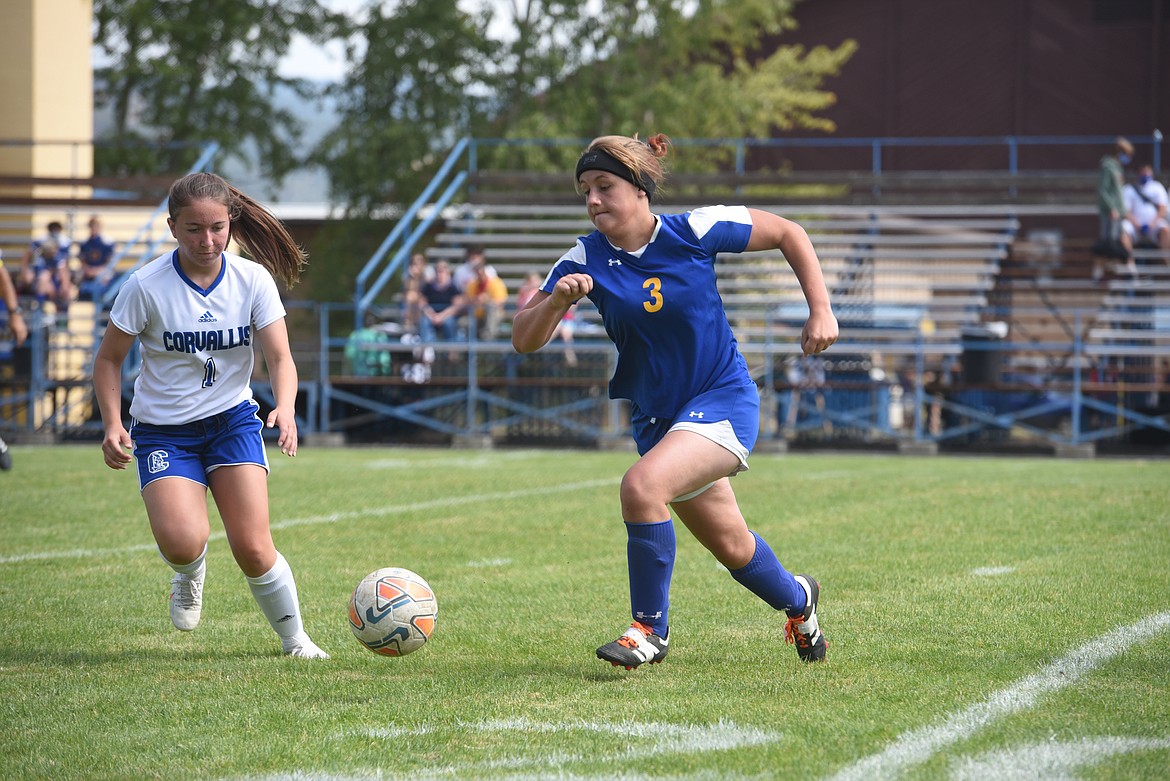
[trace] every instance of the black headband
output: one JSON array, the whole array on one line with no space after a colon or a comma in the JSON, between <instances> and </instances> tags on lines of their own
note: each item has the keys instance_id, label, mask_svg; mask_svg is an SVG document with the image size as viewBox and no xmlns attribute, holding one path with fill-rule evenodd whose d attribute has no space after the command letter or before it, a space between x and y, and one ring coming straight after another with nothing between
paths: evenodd
<instances>
[{"instance_id":1,"label":"black headband","mask_svg":"<svg viewBox=\"0 0 1170 781\"><path fill-rule=\"evenodd\" d=\"M648 200L652 200L656 186L655 182L646 176L637 177L631 169L611 155L603 150L591 150L586 152L580 157L576 167L575 178L579 181L582 173L587 170L597 170L606 172L616 175L629 182L646 193Z\"/></svg>"}]
</instances>

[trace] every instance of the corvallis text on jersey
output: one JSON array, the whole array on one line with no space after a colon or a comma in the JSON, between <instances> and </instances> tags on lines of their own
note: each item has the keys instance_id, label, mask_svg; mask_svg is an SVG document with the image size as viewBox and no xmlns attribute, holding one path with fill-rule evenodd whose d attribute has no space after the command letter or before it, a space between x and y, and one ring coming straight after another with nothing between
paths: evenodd
<instances>
[{"instance_id":1,"label":"corvallis text on jersey","mask_svg":"<svg viewBox=\"0 0 1170 781\"><path fill-rule=\"evenodd\" d=\"M218 351L250 346L251 325L243 325L227 330L211 330L196 332L167 331L162 334L162 341L165 350L173 352L193 353L201 351Z\"/></svg>"}]
</instances>

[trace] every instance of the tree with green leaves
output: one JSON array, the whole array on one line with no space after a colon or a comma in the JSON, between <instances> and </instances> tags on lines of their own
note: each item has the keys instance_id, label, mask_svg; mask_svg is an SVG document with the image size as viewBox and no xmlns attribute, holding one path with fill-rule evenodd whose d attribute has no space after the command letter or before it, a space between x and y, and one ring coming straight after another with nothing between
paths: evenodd
<instances>
[{"instance_id":1,"label":"tree with green leaves","mask_svg":"<svg viewBox=\"0 0 1170 781\"><path fill-rule=\"evenodd\" d=\"M477 75L491 54L488 39L478 20L459 9L457 0L401 0L388 11L380 4L371 4L366 21L358 27L356 39L364 43L364 50L351 49L352 67L345 81L332 90L341 113L338 126L321 141L311 159L329 171L334 199L344 203L351 214L366 214L384 204L409 202L426 184L456 138L469 132L480 102L487 99L486 89Z\"/></svg>"},{"instance_id":2,"label":"tree with green leaves","mask_svg":"<svg viewBox=\"0 0 1170 781\"><path fill-rule=\"evenodd\" d=\"M313 159L331 172L333 197L363 214L385 203L406 203L425 186L446 151L459 135L511 139L585 139L606 133L667 132L678 138L764 138L789 129L833 130L832 123L819 114L836 100L822 82L839 71L857 47L848 39L835 48L782 46L766 51L765 45L793 26L794 0L605 0L599 4L550 0L515 0L506 4L483 0L475 12L465 12L455 0L402 0L386 9L376 2L358 36L365 51L354 50L350 76L336 89L342 109L341 123L316 151ZM483 148L483 164L530 170L563 170L577 147ZM726 162L727 149L688 155L687 164L702 170ZM510 30L507 40L490 40L489 29Z\"/></svg>"},{"instance_id":3,"label":"tree with green leaves","mask_svg":"<svg viewBox=\"0 0 1170 781\"><path fill-rule=\"evenodd\" d=\"M100 174L180 172L195 159L191 147L217 141L224 153L255 163L264 175L275 182L304 162L297 153L302 124L292 112L276 105L276 90L287 87L306 99L314 94L314 86L302 80L283 78L277 68L297 32L319 42L346 34L346 19L313 0L94 0L95 48L108 64L96 69L95 78L100 87L99 106L108 105L112 115L112 132L98 149L95 164Z\"/></svg>"},{"instance_id":4,"label":"tree with green leaves","mask_svg":"<svg viewBox=\"0 0 1170 781\"><path fill-rule=\"evenodd\" d=\"M819 114L835 103L835 95L822 87L826 78L837 74L858 47L849 39L831 49L781 45L770 51L764 47L795 25L792 15L795 0L622 0L604 2L591 11L562 9L555 23L545 27L572 56L560 74L540 73L544 83L528 80L531 91L516 90L508 125L500 130L509 137L590 138L607 133L666 132L679 138L767 138L778 132L799 129L832 132L833 124ZM689 155L691 165L712 165L709 155ZM556 4L548 4L548 14L557 13Z\"/></svg>"}]
</instances>

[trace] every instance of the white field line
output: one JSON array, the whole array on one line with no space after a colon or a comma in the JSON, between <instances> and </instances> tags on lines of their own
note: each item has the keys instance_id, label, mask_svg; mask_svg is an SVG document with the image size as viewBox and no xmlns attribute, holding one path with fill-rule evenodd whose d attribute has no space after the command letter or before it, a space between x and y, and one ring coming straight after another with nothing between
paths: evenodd
<instances>
[{"instance_id":1,"label":"white field line","mask_svg":"<svg viewBox=\"0 0 1170 781\"><path fill-rule=\"evenodd\" d=\"M989 566L987 567L982 567L971 570L970 574L977 577L992 577L1010 574L1016 570L1016 566Z\"/></svg>"},{"instance_id":2,"label":"white field line","mask_svg":"<svg viewBox=\"0 0 1170 781\"><path fill-rule=\"evenodd\" d=\"M752 727L745 728L722 719L711 725L680 725L656 722L596 722L577 720L562 722L540 722L519 718L458 722L456 729L463 732L500 733L518 733L520 745L526 745L525 735L563 734L569 737L582 733L594 733L612 736L621 747L618 751L602 755L588 755L556 748L476 762L435 766L410 772L411 781L438 781L463 777L499 779L509 781L546 781L551 778L567 781L660 781L663 777L641 769L646 759L656 756L724 751L779 742L783 737L781 733ZM452 728L424 725L408 728L392 726L343 731L334 736L338 739L362 738L387 741L389 751L409 751L409 737L428 735ZM236 777L235 781L372 781L394 777L379 771L332 772L299 770L268 775ZM669 776L677 781L748 781L743 776L716 770ZM606 764L608 769L602 774L576 774L566 768L575 763Z\"/></svg>"},{"instance_id":3,"label":"white field line","mask_svg":"<svg viewBox=\"0 0 1170 781\"><path fill-rule=\"evenodd\" d=\"M1081 774L1077 771L1097 765L1119 754L1170 749L1170 739L1103 737L1096 737L1070 741L1035 743L1002 750L991 751L977 757L951 761L950 777L954 781L1034 781L1039 778L1048 781L1075 781Z\"/></svg>"},{"instance_id":4,"label":"white field line","mask_svg":"<svg viewBox=\"0 0 1170 781\"><path fill-rule=\"evenodd\" d=\"M829 781L880 781L899 778L908 768L925 762L942 749L969 738L998 719L1031 708L1042 695L1054 692L1075 683L1086 674L1137 644L1150 639L1170 626L1170 612L1163 612L1145 618L1090 641L1041 669L1037 674L1025 678L1006 688L993 693L986 700L944 717L937 724L905 732L881 752L864 758L829 777Z\"/></svg>"},{"instance_id":5,"label":"white field line","mask_svg":"<svg viewBox=\"0 0 1170 781\"><path fill-rule=\"evenodd\" d=\"M783 737L781 733L752 727L745 728L724 720L708 725L681 725L653 722L593 722L577 720L566 722L537 722L521 717L460 723L461 730L491 733L548 734L573 734L589 732L614 736L625 746L616 752L604 755L588 755L557 749L517 755L463 765L437 766L429 770L413 773L411 777L417 781L435 779L472 772L479 777L498 777L516 781L515 771L537 768L541 771L539 778L576 778L560 769L575 763L606 763L615 767L627 762L632 769L647 758L656 756L730 750L779 742ZM426 734L436 731L428 725L419 728L405 729L395 727L348 731L337 737L358 737L390 740L397 748L405 736ZM637 775L638 778L653 778L653 775Z\"/></svg>"},{"instance_id":6,"label":"white field line","mask_svg":"<svg viewBox=\"0 0 1170 781\"><path fill-rule=\"evenodd\" d=\"M307 525L329 524L374 517L380 517L487 502L508 500L618 484L621 478L608 478L549 486L458 496L400 505L391 505L298 518L291 518L271 523L271 528L275 530ZM0 565L39 560L97 557L158 550L154 543L100 549L76 549L33 552L0 557ZM210 540L227 539L224 532L218 531L211 534Z\"/></svg>"}]
</instances>

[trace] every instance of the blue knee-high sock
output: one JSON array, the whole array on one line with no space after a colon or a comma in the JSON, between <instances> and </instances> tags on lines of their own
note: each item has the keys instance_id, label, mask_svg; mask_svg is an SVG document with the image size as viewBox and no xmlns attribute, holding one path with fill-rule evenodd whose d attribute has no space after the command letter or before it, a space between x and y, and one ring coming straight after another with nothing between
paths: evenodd
<instances>
[{"instance_id":1,"label":"blue knee-high sock","mask_svg":"<svg viewBox=\"0 0 1170 781\"><path fill-rule=\"evenodd\" d=\"M775 609L785 611L791 615L797 615L804 609L807 597L803 588L781 564L765 540L753 531L756 542L755 553L747 565L731 572L732 577Z\"/></svg>"},{"instance_id":2,"label":"blue knee-high sock","mask_svg":"<svg viewBox=\"0 0 1170 781\"><path fill-rule=\"evenodd\" d=\"M635 620L652 628L655 634L665 637L668 626L669 589L675 557L676 541L673 522L669 520L663 522L643 524L627 523L627 551L632 615Z\"/></svg>"}]
</instances>

